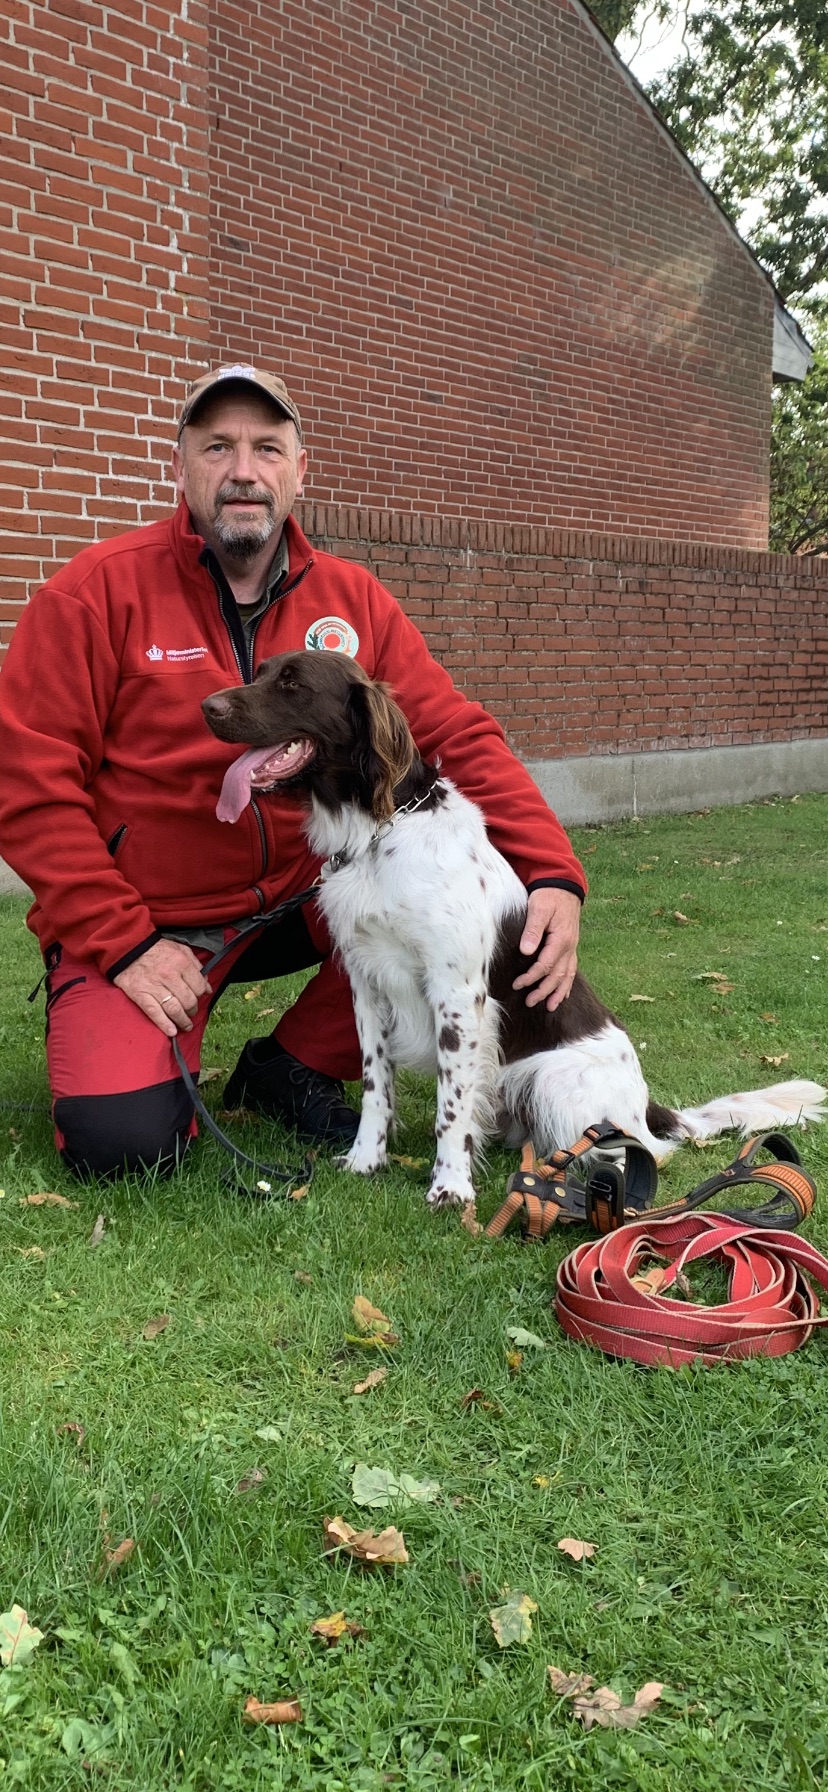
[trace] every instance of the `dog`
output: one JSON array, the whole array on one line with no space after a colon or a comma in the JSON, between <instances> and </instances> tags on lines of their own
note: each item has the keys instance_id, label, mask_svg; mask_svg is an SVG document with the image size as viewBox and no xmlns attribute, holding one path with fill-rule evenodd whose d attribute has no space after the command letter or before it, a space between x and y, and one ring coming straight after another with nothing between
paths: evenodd
<instances>
[{"instance_id":1,"label":"dog","mask_svg":"<svg viewBox=\"0 0 828 1792\"><path fill-rule=\"evenodd\" d=\"M528 906L525 887L489 839L481 811L417 751L408 724L389 691L344 654L298 650L265 661L252 684L216 693L203 702L204 717L217 738L249 747L227 771L217 813L222 821L237 821L253 790L291 793L309 809L306 830L311 847L324 861L319 902L351 982L363 1062L363 1100L358 1134L342 1165L367 1176L384 1166L394 1114L395 1072L400 1067L437 1076L436 1156L427 1197L431 1207L474 1203L473 1164L486 1137L498 1134L512 1145L531 1138L542 1155L575 1142L589 1125L606 1117L664 1161L686 1138L706 1139L735 1127L747 1132L823 1118L824 1088L812 1082L794 1081L713 1100L701 1107L674 1110L651 1101L635 1049L625 1029L578 972L570 995L551 1013L542 1002L530 1008L512 983L530 961L518 951Z\"/></svg>"}]
</instances>

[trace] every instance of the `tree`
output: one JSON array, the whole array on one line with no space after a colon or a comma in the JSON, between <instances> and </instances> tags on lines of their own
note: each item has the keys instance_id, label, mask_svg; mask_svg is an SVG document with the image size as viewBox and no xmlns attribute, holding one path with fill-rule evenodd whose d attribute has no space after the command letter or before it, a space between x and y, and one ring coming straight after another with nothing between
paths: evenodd
<instances>
[{"instance_id":1,"label":"tree","mask_svg":"<svg viewBox=\"0 0 828 1792\"><path fill-rule=\"evenodd\" d=\"M785 305L793 311L815 348L815 366L804 385L776 388L772 449L772 548L797 552L828 552L828 505L825 498L828 464L828 9L823 0L650 0L631 8L620 0L596 0L592 10L610 37L642 26L647 17L684 23L681 47L671 66L648 87L651 99L773 279Z\"/></svg>"}]
</instances>

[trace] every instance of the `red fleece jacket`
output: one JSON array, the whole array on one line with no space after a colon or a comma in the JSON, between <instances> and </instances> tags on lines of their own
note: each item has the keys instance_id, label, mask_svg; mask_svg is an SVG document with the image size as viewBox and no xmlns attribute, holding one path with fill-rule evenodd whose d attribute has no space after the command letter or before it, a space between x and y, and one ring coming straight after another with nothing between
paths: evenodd
<instances>
[{"instance_id":1,"label":"red fleece jacket","mask_svg":"<svg viewBox=\"0 0 828 1792\"><path fill-rule=\"evenodd\" d=\"M215 810L225 771L240 749L217 742L203 721L199 703L209 693L248 680L263 659L336 633L340 624L365 671L390 683L425 759L441 759L443 770L483 809L492 839L527 885L547 882L584 893L586 879L561 827L487 711L460 696L398 604L364 567L313 551L292 517L286 524L290 568L280 594L257 625L252 669L233 596L183 504L171 519L85 549L32 597L15 630L0 680L0 851L36 894L28 920L44 949L56 940L112 976L152 943L161 927L223 922L271 908L314 876L297 804L275 796L257 798L232 828L217 821Z\"/></svg>"}]
</instances>

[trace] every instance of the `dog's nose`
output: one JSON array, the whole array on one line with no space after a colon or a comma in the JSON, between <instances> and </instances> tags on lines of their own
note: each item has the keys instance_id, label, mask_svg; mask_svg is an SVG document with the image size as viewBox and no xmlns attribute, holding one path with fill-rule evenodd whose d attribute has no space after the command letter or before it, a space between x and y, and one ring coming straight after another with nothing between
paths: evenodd
<instances>
[{"instance_id":1,"label":"dog's nose","mask_svg":"<svg viewBox=\"0 0 828 1792\"><path fill-rule=\"evenodd\" d=\"M202 702L202 709L207 721L219 721L228 717L231 707L229 695L223 691L206 697Z\"/></svg>"}]
</instances>

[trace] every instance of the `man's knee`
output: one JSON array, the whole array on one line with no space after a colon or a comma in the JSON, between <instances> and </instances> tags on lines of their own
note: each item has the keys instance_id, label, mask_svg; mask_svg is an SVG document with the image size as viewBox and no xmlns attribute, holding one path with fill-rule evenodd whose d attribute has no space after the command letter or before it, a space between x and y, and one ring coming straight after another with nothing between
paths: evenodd
<instances>
[{"instance_id":1,"label":"man's knee","mask_svg":"<svg viewBox=\"0 0 828 1792\"><path fill-rule=\"evenodd\" d=\"M64 1162L82 1181L91 1177L110 1178L128 1172L148 1172L169 1177L180 1163L192 1132L193 1107L182 1080L171 1080L143 1089L116 1094L58 1097L53 1108L58 1147Z\"/></svg>"}]
</instances>

